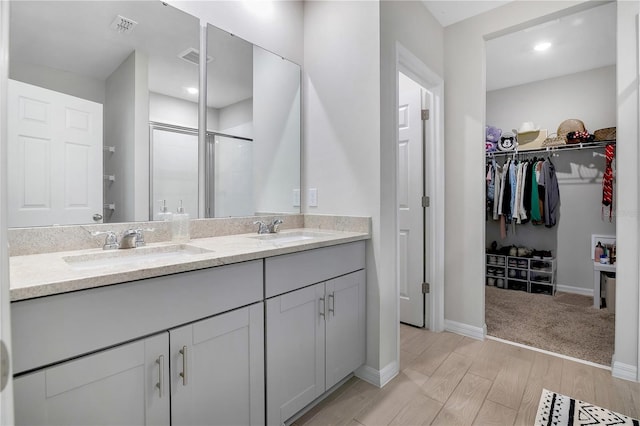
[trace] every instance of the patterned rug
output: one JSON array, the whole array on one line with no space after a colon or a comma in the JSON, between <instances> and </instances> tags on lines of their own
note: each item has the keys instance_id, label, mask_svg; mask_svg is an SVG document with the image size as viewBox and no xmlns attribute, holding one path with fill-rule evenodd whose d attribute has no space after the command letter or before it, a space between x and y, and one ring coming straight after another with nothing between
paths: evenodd
<instances>
[{"instance_id":1,"label":"patterned rug","mask_svg":"<svg viewBox=\"0 0 640 426\"><path fill-rule=\"evenodd\" d=\"M544 389L543 389L535 421L535 426L550 425L566 426L578 425L582 426L591 425L629 425L640 426L640 421L609 410Z\"/></svg>"}]
</instances>

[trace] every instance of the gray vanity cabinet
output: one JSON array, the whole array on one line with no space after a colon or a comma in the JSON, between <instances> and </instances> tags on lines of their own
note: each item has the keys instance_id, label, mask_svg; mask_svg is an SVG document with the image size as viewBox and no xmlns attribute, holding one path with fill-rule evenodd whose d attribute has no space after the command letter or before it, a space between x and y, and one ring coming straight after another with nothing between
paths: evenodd
<instances>
[{"instance_id":1,"label":"gray vanity cabinet","mask_svg":"<svg viewBox=\"0 0 640 426\"><path fill-rule=\"evenodd\" d=\"M171 409L171 425L264 425L264 306L262 302L176 329L170 330Z\"/></svg>"},{"instance_id":2,"label":"gray vanity cabinet","mask_svg":"<svg viewBox=\"0 0 640 426\"><path fill-rule=\"evenodd\" d=\"M16 424L29 425L170 425L264 425L264 341L263 260L229 265L20 302L12 304L12 324L19 343L14 351L18 374L14 377Z\"/></svg>"},{"instance_id":3,"label":"gray vanity cabinet","mask_svg":"<svg viewBox=\"0 0 640 426\"><path fill-rule=\"evenodd\" d=\"M268 295L283 289L294 290L267 299L266 304L266 331L267 425L280 425L358 368L365 363L365 309L366 275L364 271L364 243L353 243L267 259L265 263L265 290ZM307 285L308 280L314 280L319 278L323 281L316 284ZM300 275L295 273L300 269L310 268ZM295 289L295 281L303 284Z\"/></svg>"},{"instance_id":4,"label":"gray vanity cabinet","mask_svg":"<svg viewBox=\"0 0 640 426\"><path fill-rule=\"evenodd\" d=\"M14 382L15 420L17 425L169 425L168 358L169 336L167 332L83 357L16 378Z\"/></svg>"}]
</instances>

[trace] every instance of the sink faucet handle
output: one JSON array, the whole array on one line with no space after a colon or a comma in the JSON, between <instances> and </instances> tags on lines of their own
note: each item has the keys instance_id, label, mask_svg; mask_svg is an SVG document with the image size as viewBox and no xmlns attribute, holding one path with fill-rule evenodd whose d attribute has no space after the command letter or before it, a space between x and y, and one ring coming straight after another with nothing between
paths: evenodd
<instances>
[{"instance_id":1,"label":"sink faucet handle","mask_svg":"<svg viewBox=\"0 0 640 426\"><path fill-rule=\"evenodd\" d=\"M261 221L254 221L253 223L254 225L258 225L258 234L262 234L269 233L270 231L269 227L265 222Z\"/></svg>"},{"instance_id":2,"label":"sink faucet handle","mask_svg":"<svg viewBox=\"0 0 640 426\"><path fill-rule=\"evenodd\" d=\"M135 244L136 247L141 247L146 245L143 232L152 232L156 229L152 228L138 228L134 230L134 231L136 235Z\"/></svg>"},{"instance_id":3,"label":"sink faucet handle","mask_svg":"<svg viewBox=\"0 0 640 426\"><path fill-rule=\"evenodd\" d=\"M277 219L274 219L269 227L269 231L272 233L277 233L279 225L283 223L283 220L279 218L275 218Z\"/></svg>"},{"instance_id":4,"label":"sink faucet handle","mask_svg":"<svg viewBox=\"0 0 640 426\"><path fill-rule=\"evenodd\" d=\"M90 233L92 236L96 236L105 235L105 241L103 246L103 250L119 249L119 246L116 233L113 231L95 231Z\"/></svg>"}]
</instances>

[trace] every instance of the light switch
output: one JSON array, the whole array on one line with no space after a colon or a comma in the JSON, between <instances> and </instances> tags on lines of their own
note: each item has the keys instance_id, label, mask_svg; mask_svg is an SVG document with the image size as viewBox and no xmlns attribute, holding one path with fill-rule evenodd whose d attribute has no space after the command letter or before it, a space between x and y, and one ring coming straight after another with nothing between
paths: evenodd
<instances>
[{"instance_id":1,"label":"light switch","mask_svg":"<svg viewBox=\"0 0 640 426\"><path fill-rule=\"evenodd\" d=\"M300 197L300 189L293 189L293 207L300 207L300 202L301 204Z\"/></svg>"},{"instance_id":2,"label":"light switch","mask_svg":"<svg viewBox=\"0 0 640 426\"><path fill-rule=\"evenodd\" d=\"M308 193L308 203L309 207L317 207L318 205L317 193L317 189L315 188L309 188Z\"/></svg>"}]
</instances>

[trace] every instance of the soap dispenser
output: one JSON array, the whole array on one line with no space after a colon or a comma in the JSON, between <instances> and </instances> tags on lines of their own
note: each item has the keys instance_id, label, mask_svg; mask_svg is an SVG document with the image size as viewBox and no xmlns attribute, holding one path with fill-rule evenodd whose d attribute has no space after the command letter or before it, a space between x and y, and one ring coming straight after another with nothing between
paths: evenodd
<instances>
[{"instance_id":1,"label":"soap dispenser","mask_svg":"<svg viewBox=\"0 0 640 426\"><path fill-rule=\"evenodd\" d=\"M162 199L164 200L159 200L162 206L160 211L157 215L158 220L163 221L168 221L168 222L172 221L172 215L173 215L168 209L166 205L166 200Z\"/></svg>"},{"instance_id":2,"label":"soap dispenser","mask_svg":"<svg viewBox=\"0 0 640 426\"><path fill-rule=\"evenodd\" d=\"M177 214L173 214L172 223L172 241L181 243L188 242L190 238L190 231L189 227L190 223L190 219L189 214L185 212L182 204L182 200L180 200L180 205L177 210Z\"/></svg>"}]
</instances>

